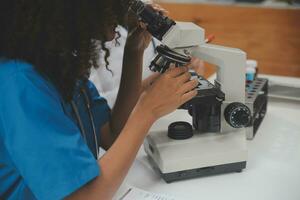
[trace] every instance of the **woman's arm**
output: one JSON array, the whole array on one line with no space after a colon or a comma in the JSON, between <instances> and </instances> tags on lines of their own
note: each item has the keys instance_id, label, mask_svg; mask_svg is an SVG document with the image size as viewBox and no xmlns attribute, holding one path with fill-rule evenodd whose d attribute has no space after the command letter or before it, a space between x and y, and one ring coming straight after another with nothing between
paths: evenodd
<instances>
[{"instance_id":1,"label":"woman's arm","mask_svg":"<svg viewBox=\"0 0 300 200\"><path fill-rule=\"evenodd\" d=\"M142 91L142 73L143 57L144 49L136 49L130 46L127 41L124 51L123 67L119 91L114 108L112 109L111 118L110 122L103 126L101 130L101 145L104 149L108 149L113 143L123 128L132 110L136 104L139 97Z\"/></svg>"},{"instance_id":2,"label":"woman's arm","mask_svg":"<svg viewBox=\"0 0 300 200\"><path fill-rule=\"evenodd\" d=\"M96 199L101 199L106 200L111 199L121 184L129 169L150 127L151 127L155 120L169 113L196 95L197 91L193 90L198 84L197 80L190 81L190 75L185 67L180 68L174 68L159 77L157 81L145 91L143 92L119 136L103 157L98 162L101 167L101 175L71 195L66 199L87 199L91 200Z\"/></svg>"},{"instance_id":3,"label":"woman's arm","mask_svg":"<svg viewBox=\"0 0 300 200\"><path fill-rule=\"evenodd\" d=\"M82 200L87 199L91 200L96 199L106 200L111 199L114 194L121 184L137 154L138 150L142 143L145 135L148 131L155 119L149 115L142 113L144 112L137 107L132 113L127 123L122 132L118 138L111 147L106 153L98 162L101 167L101 175L91 182L73 194L67 199L76 200Z\"/></svg>"},{"instance_id":4,"label":"woman's arm","mask_svg":"<svg viewBox=\"0 0 300 200\"><path fill-rule=\"evenodd\" d=\"M107 124L101 129L101 145L104 149L108 149L113 143L116 139L120 133L124 126L142 91L143 91L142 86L143 57L144 51L150 43L152 37L143 25L139 23L135 17L130 15L128 21L128 35L124 49L122 73L119 90L115 105L112 110L112 114L111 121Z\"/></svg>"},{"instance_id":5,"label":"woman's arm","mask_svg":"<svg viewBox=\"0 0 300 200\"><path fill-rule=\"evenodd\" d=\"M112 110L112 119L110 123L111 131L116 137L121 131L137 101L142 91L142 77L143 59L144 49L136 49L130 46L127 41L125 46L124 53L123 66L121 79L120 86L118 94L114 108Z\"/></svg>"}]
</instances>

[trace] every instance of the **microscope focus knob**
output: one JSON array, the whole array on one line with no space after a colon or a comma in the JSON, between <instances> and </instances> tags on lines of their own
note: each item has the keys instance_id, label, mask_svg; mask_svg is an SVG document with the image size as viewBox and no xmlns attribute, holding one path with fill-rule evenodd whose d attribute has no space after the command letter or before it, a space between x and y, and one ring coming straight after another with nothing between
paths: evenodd
<instances>
[{"instance_id":1,"label":"microscope focus knob","mask_svg":"<svg viewBox=\"0 0 300 200\"><path fill-rule=\"evenodd\" d=\"M229 125L235 128L240 128L248 126L251 122L251 112L249 108L245 105L241 103L237 102L235 102L230 104L225 108L224 115L225 119Z\"/></svg>"}]
</instances>

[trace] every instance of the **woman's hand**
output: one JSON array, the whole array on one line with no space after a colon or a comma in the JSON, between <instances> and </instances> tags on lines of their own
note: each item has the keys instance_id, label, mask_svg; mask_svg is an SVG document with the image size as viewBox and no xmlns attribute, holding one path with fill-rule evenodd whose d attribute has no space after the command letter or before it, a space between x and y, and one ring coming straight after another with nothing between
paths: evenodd
<instances>
[{"instance_id":1,"label":"woman's hand","mask_svg":"<svg viewBox=\"0 0 300 200\"><path fill-rule=\"evenodd\" d=\"M204 62L201 60L197 58L192 58L190 63L187 65L185 66L188 67L188 68L193 70L199 75L204 75ZM161 75L161 73L157 72L155 72L150 75L150 76L143 80L142 85L142 91L144 91L152 85Z\"/></svg>"},{"instance_id":2,"label":"woman's hand","mask_svg":"<svg viewBox=\"0 0 300 200\"><path fill-rule=\"evenodd\" d=\"M179 67L175 68L173 67L163 74L148 88L143 92L138 102L137 106L145 115L149 113L150 116L154 121L163 116L173 111L186 102L194 97L197 93L195 89L198 83L198 80L190 80L191 76L189 72L187 67Z\"/></svg>"},{"instance_id":3,"label":"woman's hand","mask_svg":"<svg viewBox=\"0 0 300 200\"><path fill-rule=\"evenodd\" d=\"M201 60L197 58L192 58L190 63L187 66L188 68L193 70L199 75L204 75L204 62Z\"/></svg>"},{"instance_id":4,"label":"woman's hand","mask_svg":"<svg viewBox=\"0 0 300 200\"><path fill-rule=\"evenodd\" d=\"M148 77L142 81L142 91L144 91L150 87L161 75L161 73L157 72L155 72Z\"/></svg>"}]
</instances>

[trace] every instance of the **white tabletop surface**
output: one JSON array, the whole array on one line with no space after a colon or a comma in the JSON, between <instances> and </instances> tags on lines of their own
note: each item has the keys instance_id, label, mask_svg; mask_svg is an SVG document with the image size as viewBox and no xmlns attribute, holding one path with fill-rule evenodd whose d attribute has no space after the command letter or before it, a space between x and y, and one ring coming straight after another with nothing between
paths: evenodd
<instances>
[{"instance_id":1,"label":"white tabletop surface","mask_svg":"<svg viewBox=\"0 0 300 200\"><path fill-rule=\"evenodd\" d=\"M174 195L179 200L199 200L203 199L212 200L234 200L239 199L248 200L300 200L300 103L289 101L279 101L271 100L269 102L267 114L253 141L248 141L248 160L246 169L241 173L232 173L198 178L175 182L168 184L163 181L152 169L142 147L126 179L126 183L131 185L151 192ZM285 82L296 84L300 83L300 79L290 79L274 77L269 77L273 80L282 80ZM180 111L176 111L166 118L179 117L179 112L181 120L184 117ZM190 116L186 115L187 119Z\"/></svg>"}]
</instances>

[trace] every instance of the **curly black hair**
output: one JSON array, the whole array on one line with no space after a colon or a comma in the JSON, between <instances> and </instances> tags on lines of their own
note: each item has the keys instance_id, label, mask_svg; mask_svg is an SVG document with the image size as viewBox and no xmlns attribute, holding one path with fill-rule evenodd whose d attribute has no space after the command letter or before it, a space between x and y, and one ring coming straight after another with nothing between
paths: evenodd
<instances>
[{"instance_id":1,"label":"curly black hair","mask_svg":"<svg viewBox=\"0 0 300 200\"><path fill-rule=\"evenodd\" d=\"M99 40L102 44L102 48L106 53L106 62L109 53L104 44L106 37L105 33L124 19L127 8L126 1L116 0L2 0L0 7L0 57L7 59L21 60L32 64L38 72L50 79L58 89L62 95L64 99L68 101L72 99L74 86L78 79L86 79L92 66L98 67L97 59L98 61L99 50L95 41Z\"/></svg>"}]
</instances>

